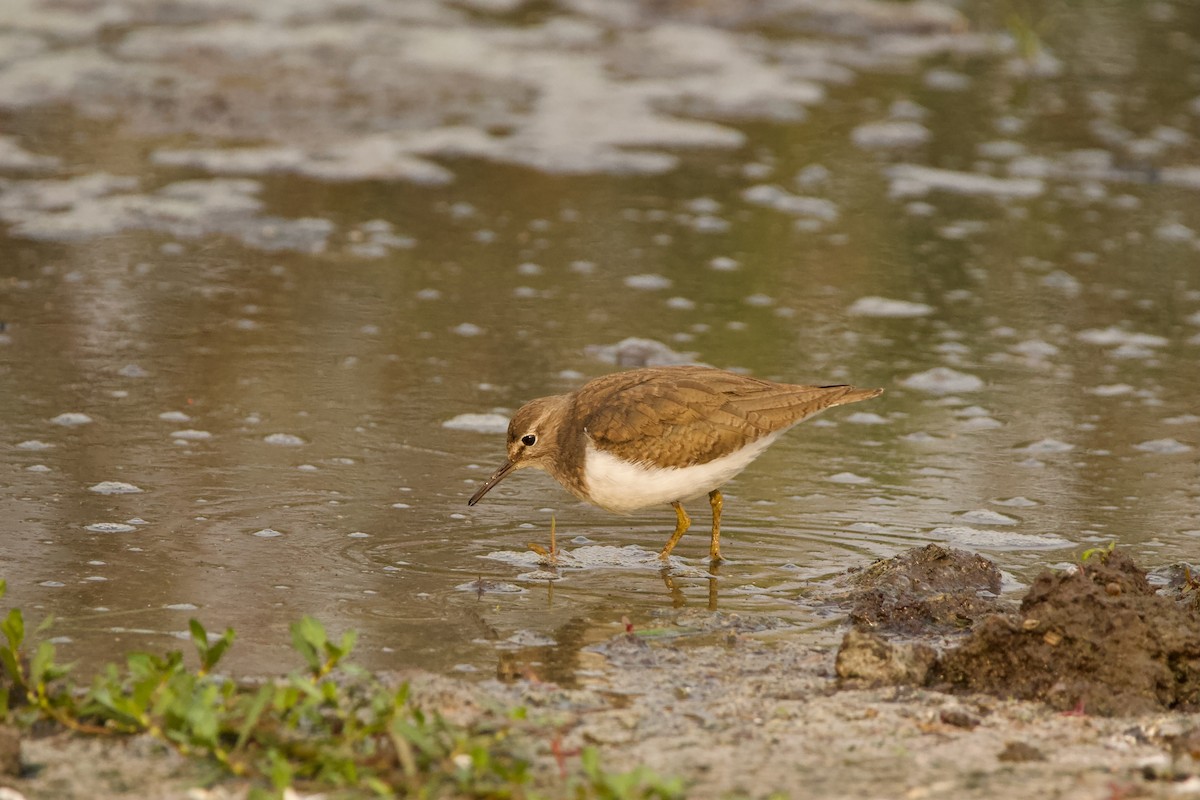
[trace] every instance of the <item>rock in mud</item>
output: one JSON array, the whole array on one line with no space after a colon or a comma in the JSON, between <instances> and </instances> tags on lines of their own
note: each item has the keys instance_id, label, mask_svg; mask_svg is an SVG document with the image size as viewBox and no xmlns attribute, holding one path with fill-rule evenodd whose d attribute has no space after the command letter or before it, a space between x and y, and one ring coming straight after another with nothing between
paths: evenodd
<instances>
[{"instance_id":1,"label":"rock in mud","mask_svg":"<svg viewBox=\"0 0 1200 800\"><path fill-rule=\"evenodd\" d=\"M1046 760L1045 754L1037 748L1025 742L1019 741L1008 741L1001 752L997 755L997 759L1002 762L1017 763Z\"/></svg>"},{"instance_id":2,"label":"rock in mud","mask_svg":"<svg viewBox=\"0 0 1200 800\"><path fill-rule=\"evenodd\" d=\"M963 645L943 655L934 672L934 680L948 687L1012 698L1039 700L1061 710L1077 709L1096 715L1133 715L1166 709L1184 711L1200 709L1200 610L1156 593L1141 569L1123 552L1118 551L1086 561L1076 571L1044 572L1034 581L1016 614L997 614L980 621Z\"/></svg>"},{"instance_id":3,"label":"rock in mud","mask_svg":"<svg viewBox=\"0 0 1200 800\"><path fill-rule=\"evenodd\" d=\"M909 634L948 633L969 628L975 619L996 610L996 598L1000 590L1001 576L995 564L984 557L965 551L931 544L875 563L852 578L850 620L859 628Z\"/></svg>"},{"instance_id":4,"label":"rock in mud","mask_svg":"<svg viewBox=\"0 0 1200 800\"><path fill-rule=\"evenodd\" d=\"M875 633L854 629L846 632L836 657L836 671L841 688L860 688L887 685L924 685L937 657L936 652L929 646L918 643L904 643L890 642Z\"/></svg>"}]
</instances>

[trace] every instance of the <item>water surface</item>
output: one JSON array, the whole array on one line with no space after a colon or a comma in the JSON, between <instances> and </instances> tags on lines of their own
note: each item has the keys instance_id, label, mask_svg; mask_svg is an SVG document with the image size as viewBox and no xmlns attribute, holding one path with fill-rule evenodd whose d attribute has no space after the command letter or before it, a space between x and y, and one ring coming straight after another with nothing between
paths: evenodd
<instances>
[{"instance_id":1,"label":"water surface","mask_svg":"<svg viewBox=\"0 0 1200 800\"><path fill-rule=\"evenodd\" d=\"M979 551L999 562L1012 587L1114 539L1150 568L1195 559L1200 540L1200 270L1200 82L1196 10L1184 4L1086 4L1054 9L1027 24L1024 58L1000 20L968 12L968 32L840 29L799 17L729 22L666 16L638 25L574 13L473 15L439 5L422 24L380 17L375 29L319 16L302 24L292 69L351 70L389 49L374 37L404 36L409 73L369 72L357 94L306 97L302 78L270 73L279 106L228 87L239 57L282 71L276 51L247 53L216 16L180 26L136 17L125 30L80 32L82 45L118 66L77 65L47 32L10 23L29 51L0 70L3 130L15 148L0 164L0 500L8 599L37 618L52 613L63 656L90 667L127 649L175 646L190 617L239 631L232 667L249 672L287 668L287 625L303 613L361 633L359 658L370 667L420 667L488 674L516 663L568 681L584 644L677 607L777 615L795 625L794 635L832 642L837 615L813 598L823 579L931 540ZM883 398L832 411L793 430L726 489L723 566L708 573L705 504L665 574L652 559L674 525L669 507L621 518L578 503L543 474L517 473L473 509L465 501L503 457L503 435L444 426L459 414L508 414L522 403L615 369L611 347L633 336L656 343L659 354L788 381L886 387ZM417 90L461 68L450 45L523 55L467 76L436 103ZM547 543L553 518L561 546L590 560L551 579L537 571L524 543ZM368 146L372 134L438 130L439 145L405 143L385 158ZM20 89L39 70L69 75L63 96L34 100ZM84 100L89 70L110 68L114 96L102 110ZM170 100L149 97L145 70L179 70ZM767 75L760 103L717 87ZM505 143L448 138L458 116ZM677 72L697 41L728 46ZM559 71L522 84L539 57ZM249 142L257 149L232 162L213 156ZM570 103L606 105L613 126Z\"/></svg>"}]
</instances>

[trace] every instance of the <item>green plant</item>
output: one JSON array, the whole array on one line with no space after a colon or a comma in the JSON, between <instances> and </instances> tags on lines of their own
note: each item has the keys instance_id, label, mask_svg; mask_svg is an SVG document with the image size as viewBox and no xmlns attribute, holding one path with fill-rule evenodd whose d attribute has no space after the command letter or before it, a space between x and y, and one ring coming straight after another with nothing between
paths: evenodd
<instances>
[{"instance_id":1,"label":"green plant","mask_svg":"<svg viewBox=\"0 0 1200 800\"><path fill-rule=\"evenodd\" d=\"M1115 549L1116 541L1114 540L1105 545L1087 549L1080 555L1080 563L1086 562L1091 558L1095 556L1099 557L1101 562L1107 562L1108 558Z\"/></svg>"},{"instance_id":2,"label":"green plant","mask_svg":"<svg viewBox=\"0 0 1200 800\"><path fill-rule=\"evenodd\" d=\"M110 736L149 734L190 757L211 759L229 773L255 782L250 797L276 796L291 785L314 786L391 797L536 798L533 749L547 735L527 720L523 708L473 727L454 726L435 713L429 714L409 702L409 686L391 689L365 671L346 662L356 637L348 632L335 644L318 621L306 616L291 626L292 643L306 669L259 685L239 684L214 672L236 638L232 628L212 638L197 619L188 626L199 666L189 670L180 651L159 655L135 652L101 670L87 689L78 689L67 680L72 667L56 664L54 645L43 641L27 659L24 616L12 608L0 623L0 719L25 726L46 718L81 734ZM604 772L595 749L583 750L576 774L563 774L552 795L592 800L662 800L684 797L681 781L662 778L642 766L625 773ZM0 599L8 587L0 580Z\"/></svg>"}]
</instances>

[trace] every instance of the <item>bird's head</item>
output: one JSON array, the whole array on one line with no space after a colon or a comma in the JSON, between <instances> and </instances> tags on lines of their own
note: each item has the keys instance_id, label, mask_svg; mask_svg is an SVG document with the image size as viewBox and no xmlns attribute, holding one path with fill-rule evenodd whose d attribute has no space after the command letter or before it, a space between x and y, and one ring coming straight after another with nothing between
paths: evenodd
<instances>
[{"instance_id":1,"label":"bird's head","mask_svg":"<svg viewBox=\"0 0 1200 800\"><path fill-rule=\"evenodd\" d=\"M534 467L549 471L557 454L557 434L561 421L560 417L567 401L565 394L535 399L521 407L511 419L507 431L507 459L475 493L468 501L468 505L474 505L489 491L509 474L517 469Z\"/></svg>"}]
</instances>

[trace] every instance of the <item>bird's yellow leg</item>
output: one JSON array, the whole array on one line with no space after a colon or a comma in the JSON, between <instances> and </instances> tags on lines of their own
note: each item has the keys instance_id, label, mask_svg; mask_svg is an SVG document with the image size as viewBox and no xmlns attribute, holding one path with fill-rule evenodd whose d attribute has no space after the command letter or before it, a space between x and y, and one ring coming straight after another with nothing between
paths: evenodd
<instances>
[{"instance_id":1,"label":"bird's yellow leg","mask_svg":"<svg viewBox=\"0 0 1200 800\"><path fill-rule=\"evenodd\" d=\"M548 551L543 547L536 543L527 543L527 547L536 553L544 559L546 563L552 566L556 565L559 552L556 543L556 526L555 519L552 515L551 519L550 536L550 548Z\"/></svg>"},{"instance_id":2,"label":"bird's yellow leg","mask_svg":"<svg viewBox=\"0 0 1200 800\"><path fill-rule=\"evenodd\" d=\"M720 553L720 522L723 505L723 497L718 488L709 493L710 503L712 511L712 529L710 547L710 560L717 563L723 559Z\"/></svg>"},{"instance_id":3,"label":"bird's yellow leg","mask_svg":"<svg viewBox=\"0 0 1200 800\"><path fill-rule=\"evenodd\" d=\"M680 539L690 526L691 520L679 501L675 501L671 504L677 515L677 525L675 530L659 555L659 558L665 561Z\"/></svg>"}]
</instances>

